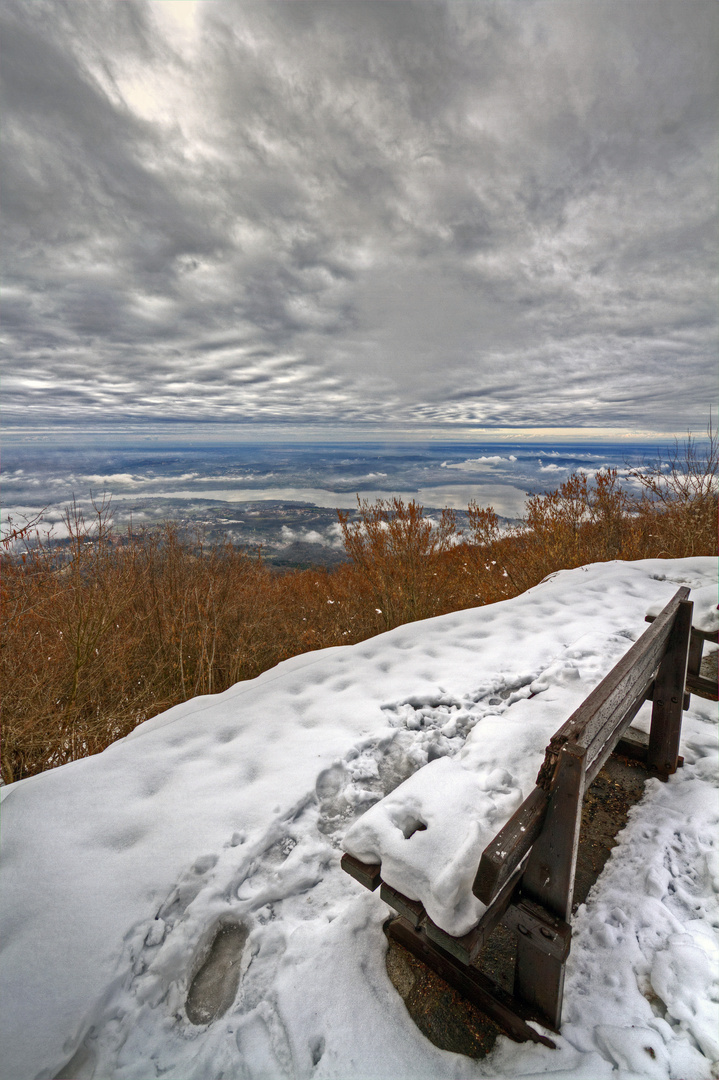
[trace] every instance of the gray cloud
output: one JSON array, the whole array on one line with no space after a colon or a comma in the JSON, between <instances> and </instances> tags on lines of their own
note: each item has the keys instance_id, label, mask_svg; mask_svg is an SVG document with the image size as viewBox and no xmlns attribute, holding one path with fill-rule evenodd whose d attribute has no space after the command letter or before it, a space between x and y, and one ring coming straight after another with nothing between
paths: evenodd
<instances>
[{"instance_id":1,"label":"gray cloud","mask_svg":"<svg viewBox=\"0 0 719 1080\"><path fill-rule=\"evenodd\" d=\"M9 421L192 420L396 425L589 426L675 430L704 425L716 344L717 8L714 2L474 2L139 3L96 0L9 2L3 4L3 56L6 417Z\"/></svg>"}]
</instances>

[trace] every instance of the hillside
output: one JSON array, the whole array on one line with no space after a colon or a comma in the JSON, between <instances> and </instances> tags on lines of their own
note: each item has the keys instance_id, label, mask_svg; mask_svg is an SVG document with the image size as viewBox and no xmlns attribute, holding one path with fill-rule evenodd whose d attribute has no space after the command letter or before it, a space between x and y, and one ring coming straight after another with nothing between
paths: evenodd
<instances>
[{"instance_id":1,"label":"hillside","mask_svg":"<svg viewBox=\"0 0 719 1080\"><path fill-rule=\"evenodd\" d=\"M445 758L444 773L484 774L488 803L477 803L476 820L453 825L496 831L531 785L548 737L642 632L646 609L669 599L680 583L701 594L706 615L715 604L716 559L703 558L603 563L561 572L516 598L407 625L354 645L299 655L221 694L195 698L153 718L104 751L3 788L0 887L3 1073L14 1080L145 1080L156 1075L181 1080L358 1080L561 1075L596 1080L613 1075L709 1080L717 1057L716 932L718 921L716 706L693 696L683 726L684 767L665 784L651 779L603 873L577 917L558 1050L502 1040L482 1063L437 1049L415 1028L385 971L384 904L340 871L341 839L366 809L412 774L421 787L423 765ZM193 982L221 925L226 977L214 987ZM240 966L239 988L233 993L230 960Z\"/></svg>"}]
</instances>

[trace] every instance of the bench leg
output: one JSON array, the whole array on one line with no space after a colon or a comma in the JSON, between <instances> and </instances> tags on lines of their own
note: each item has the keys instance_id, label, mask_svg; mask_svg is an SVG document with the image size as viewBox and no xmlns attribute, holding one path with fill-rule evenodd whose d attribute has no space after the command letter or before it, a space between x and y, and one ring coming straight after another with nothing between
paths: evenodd
<instances>
[{"instance_id":1,"label":"bench leg","mask_svg":"<svg viewBox=\"0 0 719 1080\"><path fill-rule=\"evenodd\" d=\"M516 1000L476 968L459 963L454 957L428 938L422 925L415 928L401 915L385 924L385 934L405 947L506 1032L510 1037L519 1042L530 1041L542 1044L554 1049L556 1045L551 1039L535 1031L527 1021L540 1019L535 1011L526 1007L525 1003Z\"/></svg>"},{"instance_id":2,"label":"bench leg","mask_svg":"<svg viewBox=\"0 0 719 1080\"><path fill-rule=\"evenodd\" d=\"M549 805L542 832L532 850L521 885L522 894L545 909L548 913L568 925L571 913L585 776L586 749L568 743L561 750ZM517 952L514 994L542 1013L553 1028L558 1030L561 1020L565 962L548 943L544 945L541 931L528 933L520 920L517 926Z\"/></svg>"},{"instance_id":3,"label":"bench leg","mask_svg":"<svg viewBox=\"0 0 719 1080\"><path fill-rule=\"evenodd\" d=\"M681 601L677 612L665 655L661 662L654 685L652 714L647 764L663 778L675 772L677 767L686 677L690 645L693 605L691 601Z\"/></svg>"},{"instance_id":4,"label":"bench leg","mask_svg":"<svg viewBox=\"0 0 719 1080\"><path fill-rule=\"evenodd\" d=\"M546 1017L547 1025L554 1030L559 1030L561 1023L565 968L565 962L545 952L531 941L523 938L519 935L517 941L517 950L514 987L514 996L520 999Z\"/></svg>"}]
</instances>

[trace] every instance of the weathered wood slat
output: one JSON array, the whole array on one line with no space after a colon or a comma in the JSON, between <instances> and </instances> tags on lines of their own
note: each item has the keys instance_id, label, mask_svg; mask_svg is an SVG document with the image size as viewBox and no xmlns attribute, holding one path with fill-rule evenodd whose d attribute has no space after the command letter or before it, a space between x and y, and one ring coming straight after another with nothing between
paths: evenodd
<instances>
[{"instance_id":1,"label":"weathered wood slat","mask_svg":"<svg viewBox=\"0 0 719 1080\"><path fill-rule=\"evenodd\" d=\"M478 923L468 934L457 938L449 934L432 921L421 903L410 899L383 881L380 888L380 898L416 929L421 925L429 938L465 965L473 964L486 944L491 934L504 915L513 898L517 886L524 871L524 862L522 862L494 897L492 903L483 914Z\"/></svg>"},{"instance_id":2,"label":"weathered wood slat","mask_svg":"<svg viewBox=\"0 0 719 1080\"><path fill-rule=\"evenodd\" d=\"M649 748L649 733L634 727L630 727L617 742L613 752L638 761L646 762ZM684 758L679 756L677 760L678 767L684 766Z\"/></svg>"},{"instance_id":3,"label":"weathered wood slat","mask_svg":"<svg viewBox=\"0 0 719 1080\"><path fill-rule=\"evenodd\" d=\"M544 788L535 787L510 819L483 851L473 886L473 892L483 903L490 904L495 895L529 851L543 828L549 797ZM642 697L624 717L603 747L595 747L595 759L587 766L586 786L590 785L615 747L614 734L618 743L627 732L636 730L629 727L644 701ZM649 736L639 732L643 739L640 745L630 735L628 745L620 752L639 760L646 760Z\"/></svg>"},{"instance_id":4,"label":"weathered wood slat","mask_svg":"<svg viewBox=\"0 0 719 1080\"><path fill-rule=\"evenodd\" d=\"M645 761L647 755L649 744L649 734L635 727L631 727L626 730L622 736L617 742L614 749L616 753L621 754L634 760Z\"/></svg>"},{"instance_id":5,"label":"weathered wood slat","mask_svg":"<svg viewBox=\"0 0 719 1080\"><path fill-rule=\"evenodd\" d=\"M653 680L650 685L646 693L646 701L653 701L654 696L655 680ZM683 704L683 711L690 709L691 700L691 696L688 691L684 693ZM687 675L687 686L688 684L689 675Z\"/></svg>"},{"instance_id":6,"label":"weathered wood slat","mask_svg":"<svg viewBox=\"0 0 719 1080\"><path fill-rule=\"evenodd\" d=\"M496 895L528 853L541 831L549 798L548 793L541 788L536 787L483 851L473 886L474 895L484 903L490 905Z\"/></svg>"},{"instance_id":7,"label":"weathered wood slat","mask_svg":"<svg viewBox=\"0 0 719 1080\"><path fill-rule=\"evenodd\" d=\"M570 919L585 780L586 748L570 743L562 747L559 764L550 795L550 800L541 834L533 846L522 880L522 894L542 905L550 912L567 923Z\"/></svg>"},{"instance_id":8,"label":"weathered wood slat","mask_svg":"<svg viewBox=\"0 0 719 1080\"><path fill-rule=\"evenodd\" d=\"M461 994L489 1017L513 1039L520 1042L529 1041L542 1044L553 1049L557 1046L552 1040L534 1030L527 1020L544 1020L537 1012L505 991L485 975L473 967L459 967L454 959L428 938L422 927L415 929L404 919L398 918L385 925L386 934L409 950Z\"/></svg>"},{"instance_id":9,"label":"weathered wood slat","mask_svg":"<svg viewBox=\"0 0 719 1080\"><path fill-rule=\"evenodd\" d=\"M540 920L540 926L534 934L528 920L532 917L532 908L525 912L525 924L517 937L517 946L514 989L517 995L539 1010L556 1030L561 1022L566 957L556 946L560 927L565 927L567 952L571 936L570 921L585 782L587 748L570 741L562 747L542 831L531 852L522 879L522 897L535 902L535 917ZM541 927L542 913L545 921Z\"/></svg>"},{"instance_id":10,"label":"weathered wood slat","mask_svg":"<svg viewBox=\"0 0 719 1080\"><path fill-rule=\"evenodd\" d=\"M381 864L366 864L346 853L341 857L341 865L342 869L370 891L376 890L380 883L381 868Z\"/></svg>"},{"instance_id":11,"label":"weathered wood slat","mask_svg":"<svg viewBox=\"0 0 719 1080\"><path fill-rule=\"evenodd\" d=\"M426 913L422 904L418 901L412 900L382 881L380 888L380 898L411 924L415 929L426 917Z\"/></svg>"},{"instance_id":12,"label":"weathered wood slat","mask_svg":"<svg viewBox=\"0 0 719 1080\"><path fill-rule=\"evenodd\" d=\"M705 631L693 626L692 627L692 637L695 637L710 643L719 644L719 631ZM647 615L644 621L649 623L654 622L657 616Z\"/></svg>"},{"instance_id":13,"label":"weathered wood slat","mask_svg":"<svg viewBox=\"0 0 719 1080\"><path fill-rule=\"evenodd\" d=\"M718 685L713 680L697 675L691 674L687 674L686 683L686 688L690 693L694 693L706 699L715 701L719 700Z\"/></svg>"},{"instance_id":14,"label":"weathered wood slat","mask_svg":"<svg viewBox=\"0 0 719 1080\"><path fill-rule=\"evenodd\" d=\"M458 937L454 937L435 924L427 915L422 924L423 929L429 939L449 953L465 966L469 966L479 955L486 944L489 934L482 931L479 925L465 935ZM500 915L495 921L499 922Z\"/></svg>"},{"instance_id":15,"label":"weathered wood slat","mask_svg":"<svg viewBox=\"0 0 719 1080\"><path fill-rule=\"evenodd\" d=\"M596 738L588 753L588 759L586 769L586 787L590 786L613 751L618 741L630 727L632 722L644 703L645 698L639 697L632 704L627 711L615 725L607 725L603 731L604 738Z\"/></svg>"},{"instance_id":16,"label":"weathered wood slat","mask_svg":"<svg viewBox=\"0 0 719 1080\"><path fill-rule=\"evenodd\" d=\"M370 890L381 884L380 896L400 913L385 931L412 951L514 1037L555 1046L525 1023L530 1017L557 1031L561 1020L565 964L571 941L570 921L582 804L585 791L613 750L641 759L665 777L683 762L678 756L682 709L688 707L688 690L717 692L713 682L698 675L704 640L717 641L717 635L694 631L691 626L693 606L684 587L679 590L643 634L551 739L537 778L538 784L482 854L472 892L488 906L477 926L461 938L452 937L431 921L421 903L413 901L381 881L381 865L366 865L345 853L341 866ZM495 926L503 917L517 933L514 996L507 994L473 967ZM631 727L631 722L648 696L654 701L650 735Z\"/></svg>"},{"instance_id":17,"label":"weathered wood slat","mask_svg":"<svg viewBox=\"0 0 719 1080\"><path fill-rule=\"evenodd\" d=\"M717 680L701 676L703 649L706 640L716 641L718 633L709 634L692 627L689 649L689 654L687 666L686 689L690 692L709 700L719 700ZM689 707L687 702L685 708Z\"/></svg>"},{"instance_id":18,"label":"weathered wood slat","mask_svg":"<svg viewBox=\"0 0 719 1080\"><path fill-rule=\"evenodd\" d=\"M692 601L682 600L679 604L665 654L655 681L649 749L646 763L664 777L676 772L681 729L684 690L686 678L693 609Z\"/></svg>"},{"instance_id":19,"label":"weathered wood slat","mask_svg":"<svg viewBox=\"0 0 719 1080\"><path fill-rule=\"evenodd\" d=\"M561 1016L565 975L565 963L537 944L534 938L518 934L514 984L513 989L514 995L535 1009L545 1025L551 1029L559 1031L561 1023Z\"/></svg>"},{"instance_id":20,"label":"weathered wood slat","mask_svg":"<svg viewBox=\"0 0 719 1080\"><path fill-rule=\"evenodd\" d=\"M688 674L698 675L700 671L704 644L703 638L697 635L693 629L690 636L689 653L687 671Z\"/></svg>"}]
</instances>

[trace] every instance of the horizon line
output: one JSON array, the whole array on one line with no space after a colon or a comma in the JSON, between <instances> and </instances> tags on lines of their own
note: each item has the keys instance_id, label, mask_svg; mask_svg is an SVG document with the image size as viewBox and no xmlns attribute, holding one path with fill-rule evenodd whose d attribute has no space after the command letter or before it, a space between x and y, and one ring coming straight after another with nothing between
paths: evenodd
<instances>
[{"instance_id":1,"label":"horizon line","mask_svg":"<svg viewBox=\"0 0 719 1080\"><path fill-rule=\"evenodd\" d=\"M292 442L313 444L330 443L413 443L450 442L464 443L553 442L568 443L601 442L661 442L685 439L689 433L699 439L706 437L706 422L699 430L663 431L624 426L569 426L485 427L469 425L419 428L415 425L403 427L276 424L241 424L219 421L173 421L87 423L80 421L63 421L46 424L3 424L3 440L22 443L44 442L72 437L73 441L112 437L121 441L161 442L174 441L235 443Z\"/></svg>"}]
</instances>

